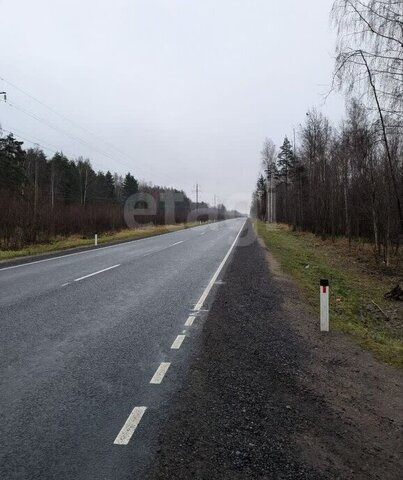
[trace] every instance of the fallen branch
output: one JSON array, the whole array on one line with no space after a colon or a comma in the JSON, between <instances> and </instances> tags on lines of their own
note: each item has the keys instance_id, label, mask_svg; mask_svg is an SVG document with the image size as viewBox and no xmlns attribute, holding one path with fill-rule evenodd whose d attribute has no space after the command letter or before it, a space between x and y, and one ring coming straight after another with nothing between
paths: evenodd
<instances>
[{"instance_id":1,"label":"fallen branch","mask_svg":"<svg viewBox=\"0 0 403 480\"><path fill-rule=\"evenodd\" d=\"M379 305L372 300L372 303L378 308L388 321L390 320L389 316L386 313Z\"/></svg>"}]
</instances>

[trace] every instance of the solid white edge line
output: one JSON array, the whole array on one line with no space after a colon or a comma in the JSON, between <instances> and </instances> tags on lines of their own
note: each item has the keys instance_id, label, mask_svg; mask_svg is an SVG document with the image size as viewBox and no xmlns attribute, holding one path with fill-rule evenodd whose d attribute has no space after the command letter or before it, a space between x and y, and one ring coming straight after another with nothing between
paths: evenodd
<instances>
[{"instance_id":1,"label":"solid white edge line","mask_svg":"<svg viewBox=\"0 0 403 480\"><path fill-rule=\"evenodd\" d=\"M194 315L190 315L186 321L185 324L185 326L191 326L193 323L196 317Z\"/></svg>"},{"instance_id":2,"label":"solid white edge line","mask_svg":"<svg viewBox=\"0 0 403 480\"><path fill-rule=\"evenodd\" d=\"M115 439L113 443L116 445L127 445L131 438L147 408L148 407L136 407L133 409L125 423Z\"/></svg>"},{"instance_id":3,"label":"solid white edge line","mask_svg":"<svg viewBox=\"0 0 403 480\"><path fill-rule=\"evenodd\" d=\"M80 277L76 279L73 280L76 282L80 281L82 280L93 276L104 272L118 267L120 266L120 264L116 264L116 265L109 267L93 273Z\"/></svg>"},{"instance_id":4,"label":"solid white edge line","mask_svg":"<svg viewBox=\"0 0 403 480\"><path fill-rule=\"evenodd\" d=\"M234 241L230 247L227 253L213 276L210 281L194 308L194 311L197 311L201 309L206 299L218 277L225 264L237 242L240 235L246 223L246 219L240 229Z\"/></svg>"},{"instance_id":5,"label":"solid white edge line","mask_svg":"<svg viewBox=\"0 0 403 480\"><path fill-rule=\"evenodd\" d=\"M161 383L171 364L170 362L161 362L155 373L150 381L150 384L161 384Z\"/></svg>"},{"instance_id":6,"label":"solid white edge line","mask_svg":"<svg viewBox=\"0 0 403 480\"><path fill-rule=\"evenodd\" d=\"M179 349L182 344L183 340L185 339L185 335L177 335L177 336L173 343L171 347L171 349Z\"/></svg>"}]
</instances>

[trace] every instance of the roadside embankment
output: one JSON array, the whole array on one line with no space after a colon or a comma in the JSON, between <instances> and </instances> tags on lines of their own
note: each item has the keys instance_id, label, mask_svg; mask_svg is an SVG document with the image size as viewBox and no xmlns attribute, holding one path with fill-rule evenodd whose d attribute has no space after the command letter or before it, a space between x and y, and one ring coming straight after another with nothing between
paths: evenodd
<instances>
[{"instance_id":1,"label":"roadside embankment","mask_svg":"<svg viewBox=\"0 0 403 480\"><path fill-rule=\"evenodd\" d=\"M58 238L50 242L46 243L33 244L18 250L0 250L0 261L12 260L24 257L49 254L68 250L94 246L94 236L88 237L84 237L77 235L73 235L62 238ZM105 232L98 235L98 245L103 244L124 242L162 234L180 230L198 225L200 223L192 222L192 223L169 225L152 225L134 229L126 229L115 232Z\"/></svg>"},{"instance_id":2,"label":"roadside embankment","mask_svg":"<svg viewBox=\"0 0 403 480\"><path fill-rule=\"evenodd\" d=\"M403 302L385 300L383 296L400 281L398 270L377 268L369 262L365 261L357 250L353 252L348 250L345 245L322 240L312 234L307 233L293 232L284 225L267 224L259 221L256 225L258 233L270 251L279 262L282 270L288 274L296 281L302 292L305 299L310 306L313 314L319 314L319 279L326 278L330 280L330 314L331 328L350 334L359 345L372 352L376 358L392 365L403 368Z\"/></svg>"}]
</instances>

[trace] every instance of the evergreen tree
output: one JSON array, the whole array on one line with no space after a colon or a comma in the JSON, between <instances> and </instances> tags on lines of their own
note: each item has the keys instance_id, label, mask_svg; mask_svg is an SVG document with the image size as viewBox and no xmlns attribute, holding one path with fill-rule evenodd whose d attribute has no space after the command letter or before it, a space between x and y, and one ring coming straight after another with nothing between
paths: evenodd
<instances>
[{"instance_id":1,"label":"evergreen tree","mask_svg":"<svg viewBox=\"0 0 403 480\"><path fill-rule=\"evenodd\" d=\"M258 178L256 190L257 194L258 206L257 204L258 213L258 217L263 220L264 220L266 216L267 198L267 194L266 183L263 175L260 175Z\"/></svg>"},{"instance_id":2,"label":"evergreen tree","mask_svg":"<svg viewBox=\"0 0 403 480\"><path fill-rule=\"evenodd\" d=\"M124 202L128 198L132 195L137 193L139 189L139 185L137 180L128 172L124 179L123 186L122 198Z\"/></svg>"},{"instance_id":3,"label":"evergreen tree","mask_svg":"<svg viewBox=\"0 0 403 480\"><path fill-rule=\"evenodd\" d=\"M15 140L12 134L10 134L4 138L0 138L0 188L9 190L20 191L25 181L25 151L21 148L22 142Z\"/></svg>"},{"instance_id":4,"label":"evergreen tree","mask_svg":"<svg viewBox=\"0 0 403 480\"><path fill-rule=\"evenodd\" d=\"M102 203L100 204L109 203L115 200L115 187L114 178L109 170L105 175L102 171L98 171L96 179L96 199L97 203Z\"/></svg>"},{"instance_id":5,"label":"evergreen tree","mask_svg":"<svg viewBox=\"0 0 403 480\"><path fill-rule=\"evenodd\" d=\"M109 170L108 170L106 174L105 175L105 195L107 200L110 201L115 199L115 185L113 176Z\"/></svg>"},{"instance_id":6,"label":"evergreen tree","mask_svg":"<svg viewBox=\"0 0 403 480\"><path fill-rule=\"evenodd\" d=\"M44 192L48 193L47 188L49 179L48 176L48 162L46 156L43 151L37 148L30 148L26 151L25 162L26 185L24 194L31 204L35 221L39 203L42 199L42 196Z\"/></svg>"},{"instance_id":7,"label":"evergreen tree","mask_svg":"<svg viewBox=\"0 0 403 480\"><path fill-rule=\"evenodd\" d=\"M296 173L296 162L294 153L292 145L286 136L282 145L280 148L280 152L278 155L278 159L277 163L278 167L278 171L277 176L278 180L285 185L284 206L284 214L288 221L289 219L289 196L288 191L290 183L292 183Z\"/></svg>"},{"instance_id":8,"label":"evergreen tree","mask_svg":"<svg viewBox=\"0 0 403 480\"><path fill-rule=\"evenodd\" d=\"M76 204L80 202L80 178L79 171L75 162L69 159L64 166L64 178L63 193L64 197L63 199L65 204Z\"/></svg>"},{"instance_id":9,"label":"evergreen tree","mask_svg":"<svg viewBox=\"0 0 403 480\"><path fill-rule=\"evenodd\" d=\"M90 160L79 157L76 161L76 166L78 175L79 183L79 192L80 204L85 206L86 205L93 200L95 180L96 180L96 174L92 168Z\"/></svg>"},{"instance_id":10,"label":"evergreen tree","mask_svg":"<svg viewBox=\"0 0 403 480\"><path fill-rule=\"evenodd\" d=\"M295 158L292 145L286 136L282 145L280 148L280 152L278 155L278 160L277 165L278 167L277 178L284 182L287 188L289 183L293 176L295 169Z\"/></svg>"},{"instance_id":11,"label":"evergreen tree","mask_svg":"<svg viewBox=\"0 0 403 480\"><path fill-rule=\"evenodd\" d=\"M53 207L56 202L61 203L66 205L78 202L80 197L80 188L79 173L75 163L71 161L61 152L57 152L50 161L50 190Z\"/></svg>"}]
</instances>

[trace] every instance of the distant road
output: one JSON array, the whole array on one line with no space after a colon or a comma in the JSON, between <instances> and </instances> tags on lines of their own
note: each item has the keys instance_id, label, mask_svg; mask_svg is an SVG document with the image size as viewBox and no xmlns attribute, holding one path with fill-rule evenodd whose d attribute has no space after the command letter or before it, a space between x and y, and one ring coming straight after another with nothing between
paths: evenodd
<instances>
[{"instance_id":1,"label":"distant road","mask_svg":"<svg viewBox=\"0 0 403 480\"><path fill-rule=\"evenodd\" d=\"M185 369L191 343L196 342L203 310L203 303L214 284L224 260L228 257L245 219L235 219L131 242L0 268L0 362L1 376L0 399L0 479L81 479L112 480L140 478L145 465L151 460L160 422Z\"/></svg>"}]
</instances>

